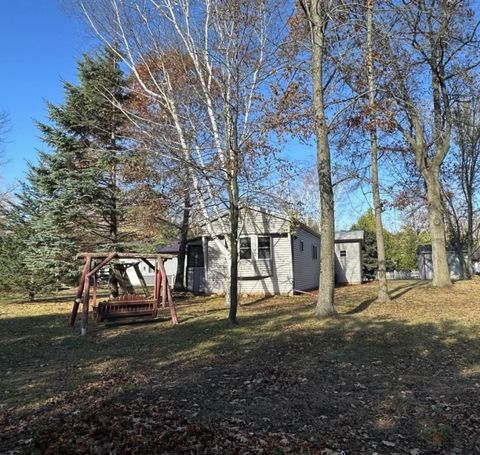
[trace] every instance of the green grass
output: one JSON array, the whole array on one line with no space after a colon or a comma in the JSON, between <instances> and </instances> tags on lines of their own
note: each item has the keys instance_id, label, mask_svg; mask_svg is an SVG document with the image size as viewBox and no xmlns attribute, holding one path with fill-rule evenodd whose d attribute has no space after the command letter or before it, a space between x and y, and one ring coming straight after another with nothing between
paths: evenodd
<instances>
[{"instance_id":1,"label":"green grass","mask_svg":"<svg viewBox=\"0 0 480 455\"><path fill-rule=\"evenodd\" d=\"M375 284L339 288L336 292L338 319L315 320L313 298L306 296L244 299L239 310L239 327L230 327L226 322L227 310L222 298L198 297L178 303L179 326L172 326L165 312L165 321L113 327L91 324L89 335L81 338L78 326L71 330L67 325L71 302L0 303L0 361L1 371L0 404L8 422L31 418L40 429L48 414L59 411L59 402L80 410L99 394L104 399L128 403L142 395L150 403L158 403L204 423L223 422L227 417L237 419L253 432L287 433L300 440L351 453L405 453L419 447L422 453L442 453L456 449L463 453L474 453L480 442L480 408L478 404L480 388L480 281L458 282L451 289L437 290L422 282L395 282L391 284L392 304L381 305L374 302ZM12 429L4 444L10 449L16 437Z\"/></svg>"}]
</instances>

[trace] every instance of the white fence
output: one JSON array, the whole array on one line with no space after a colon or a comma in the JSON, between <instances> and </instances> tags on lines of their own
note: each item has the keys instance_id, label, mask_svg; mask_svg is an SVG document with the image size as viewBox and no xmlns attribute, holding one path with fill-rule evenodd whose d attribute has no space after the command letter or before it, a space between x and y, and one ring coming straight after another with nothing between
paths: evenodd
<instances>
[{"instance_id":1,"label":"white fence","mask_svg":"<svg viewBox=\"0 0 480 455\"><path fill-rule=\"evenodd\" d=\"M413 280L420 279L420 274L418 270L409 271L403 270L394 270L396 271L386 272L386 275L387 279L394 280Z\"/></svg>"}]
</instances>

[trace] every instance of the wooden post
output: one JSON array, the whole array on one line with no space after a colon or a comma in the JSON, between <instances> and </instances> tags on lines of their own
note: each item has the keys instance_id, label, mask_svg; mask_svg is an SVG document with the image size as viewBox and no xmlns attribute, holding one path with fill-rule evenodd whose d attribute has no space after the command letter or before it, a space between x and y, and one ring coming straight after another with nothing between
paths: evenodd
<instances>
[{"instance_id":1,"label":"wooden post","mask_svg":"<svg viewBox=\"0 0 480 455\"><path fill-rule=\"evenodd\" d=\"M87 275L85 277L82 304L83 302L82 310L81 333L81 335L86 335L87 331L88 321L89 303L90 283L90 278L87 271ZM90 269L92 260L91 256L87 256L86 261L86 265L88 272Z\"/></svg>"},{"instance_id":2,"label":"wooden post","mask_svg":"<svg viewBox=\"0 0 480 455\"><path fill-rule=\"evenodd\" d=\"M156 264L155 262L154 271L154 291L153 298L156 299L158 298L158 269Z\"/></svg>"},{"instance_id":3,"label":"wooden post","mask_svg":"<svg viewBox=\"0 0 480 455\"><path fill-rule=\"evenodd\" d=\"M175 306L172 295L171 288L167 281L167 289L168 293L169 305L172 322L174 325L178 324L178 320Z\"/></svg>"},{"instance_id":4,"label":"wooden post","mask_svg":"<svg viewBox=\"0 0 480 455\"><path fill-rule=\"evenodd\" d=\"M95 274L102 268L106 265L113 259L117 256L117 253L115 252L108 254L108 257L105 258L96 266L89 272L89 276L91 276L94 274Z\"/></svg>"},{"instance_id":5,"label":"wooden post","mask_svg":"<svg viewBox=\"0 0 480 455\"><path fill-rule=\"evenodd\" d=\"M93 301L92 305L94 308L97 304L97 273L94 273L93 276Z\"/></svg>"},{"instance_id":6,"label":"wooden post","mask_svg":"<svg viewBox=\"0 0 480 455\"><path fill-rule=\"evenodd\" d=\"M155 294L154 298L155 302L155 308L154 317L157 317L158 313L159 304L160 298L161 278L158 257L155 261Z\"/></svg>"},{"instance_id":7,"label":"wooden post","mask_svg":"<svg viewBox=\"0 0 480 455\"><path fill-rule=\"evenodd\" d=\"M88 262L88 258L85 258L85 263L76 293L73 307L70 315L69 324L70 327L73 327L75 322L78 311L79 306L84 289L85 279L88 273L89 267Z\"/></svg>"},{"instance_id":8,"label":"wooden post","mask_svg":"<svg viewBox=\"0 0 480 455\"><path fill-rule=\"evenodd\" d=\"M165 308L168 304L167 300L168 298L168 293L167 289L168 285L168 282L165 269L163 264L163 260L160 258L157 260L159 261L159 265L161 277L162 295L162 308Z\"/></svg>"},{"instance_id":9,"label":"wooden post","mask_svg":"<svg viewBox=\"0 0 480 455\"><path fill-rule=\"evenodd\" d=\"M168 304L168 300L167 302L168 296L168 292L167 290L168 284L166 276L164 275L162 278L162 308L166 308Z\"/></svg>"}]
</instances>

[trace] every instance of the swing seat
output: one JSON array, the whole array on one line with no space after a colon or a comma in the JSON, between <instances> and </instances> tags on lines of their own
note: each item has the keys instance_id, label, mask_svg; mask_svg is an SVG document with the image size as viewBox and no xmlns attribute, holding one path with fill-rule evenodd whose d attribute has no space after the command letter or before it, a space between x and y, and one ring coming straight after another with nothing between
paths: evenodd
<instances>
[{"instance_id":1,"label":"swing seat","mask_svg":"<svg viewBox=\"0 0 480 455\"><path fill-rule=\"evenodd\" d=\"M74 326L80 304L82 304L82 335L86 334L87 330L89 311L90 285L93 284L93 315L95 320L99 322L112 319L123 318L156 318L160 307L170 309L172 324L178 324L176 310L164 265L164 260L173 257L168 255L138 253L106 252L104 253L79 253L78 258L84 258L85 262L69 320L69 326ZM155 271L153 296L147 296L148 292L147 286L138 266L138 261L133 265L145 291L145 295L133 294L125 294L113 299L97 302L97 293L98 275L105 266L115 259L133 259L142 261ZM123 277L116 278L124 290L128 286L123 286L120 281ZM148 260L154 260L154 265ZM96 264L92 261L96 259Z\"/></svg>"},{"instance_id":2,"label":"swing seat","mask_svg":"<svg viewBox=\"0 0 480 455\"><path fill-rule=\"evenodd\" d=\"M100 302L95 306L93 307L94 319L99 322L112 319L128 317L156 317L158 312L157 303L155 299L149 299L142 295L128 294L109 300Z\"/></svg>"}]
</instances>

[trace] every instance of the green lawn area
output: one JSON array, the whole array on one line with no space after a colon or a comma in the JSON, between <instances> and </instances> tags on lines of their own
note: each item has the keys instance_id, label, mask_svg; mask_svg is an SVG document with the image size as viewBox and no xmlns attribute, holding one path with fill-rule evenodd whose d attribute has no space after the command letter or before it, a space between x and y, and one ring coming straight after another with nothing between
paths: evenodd
<instances>
[{"instance_id":1,"label":"green lawn area","mask_svg":"<svg viewBox=\"0 0 480 455\"><path fill-rule=\"evenodd\" d=\"M89 335L81 338L78 326L71 330L67 325L71 302L12 303L7 299L0 303L0 453L268 453L381 454L480 453L480 280L457 283L449 290L433 290L426 282L391 282L392 304L374 304L375 284L340 288L335 291L339 318L319 321L313 317L314 304L311 296L259 298L252 297L242 300L238 327L229 327L226 321L227 311L222 298L197 297L176 303L181 324L172 327L166 312L164 321L111 327L91 323Z\"/></svg>"}]
</instances>

